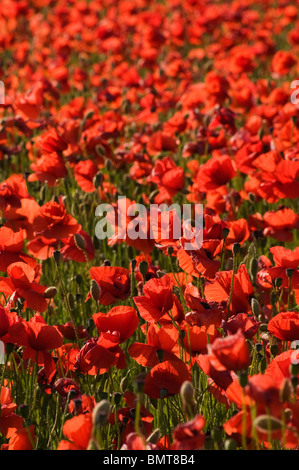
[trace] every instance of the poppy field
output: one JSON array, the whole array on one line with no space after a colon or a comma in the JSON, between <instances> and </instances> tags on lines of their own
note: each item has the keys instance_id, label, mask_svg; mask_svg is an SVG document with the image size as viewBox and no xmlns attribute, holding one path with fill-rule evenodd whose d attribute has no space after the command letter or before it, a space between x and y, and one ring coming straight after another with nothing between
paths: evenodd
<instances>
[{"instance_id":1,"label":"poppy field","mask_svg":"<svg viewBox=\"0 0 299 470\"><path fill-rule=\"evenodd\" d=\"M2 0L0 11L0 278L0 450L101 450L105 451L298 450L299 441L299 1L278 0ZM188 220L180 216L182 207L191 209ZM126 213L121 216L119 200Z\"/></svg>"}]
</instances>

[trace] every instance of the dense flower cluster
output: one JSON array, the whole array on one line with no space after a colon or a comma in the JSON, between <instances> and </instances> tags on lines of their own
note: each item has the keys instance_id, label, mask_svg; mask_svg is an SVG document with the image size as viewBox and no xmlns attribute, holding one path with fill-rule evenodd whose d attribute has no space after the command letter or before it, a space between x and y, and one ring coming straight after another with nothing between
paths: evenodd
<instances>
[{"instance_id":1,"label":"dense flower cluster","mask_svg":"<svg viewBox=\"0 0 299 470\"><path fill-rule=\"evenodd\" d=\"M292 85L299 72L299 2L239 0L233 2L210 0L2 0L0 12L0 78L5 86L5 103L0 105L0 339L5 348L4 364L0 365L0 444L2 450L64 449L173 450L226 449L299 449L299 352L299 256L298 239L299 217L299 107L291 101ZM129 214L105 241L95 237L96 207L105 202L116 208L118 196L125 196L125 205L144 204L150 217L150 204L167 204L167 211L159 215L155 223L178 223L170 204L203 204L202 244L188 250L186 237L170 233L166 239L159 231L134 240L123 233L134 217ZM195 219L186 224L192 233Z\"/></svg>"}]
</instances>

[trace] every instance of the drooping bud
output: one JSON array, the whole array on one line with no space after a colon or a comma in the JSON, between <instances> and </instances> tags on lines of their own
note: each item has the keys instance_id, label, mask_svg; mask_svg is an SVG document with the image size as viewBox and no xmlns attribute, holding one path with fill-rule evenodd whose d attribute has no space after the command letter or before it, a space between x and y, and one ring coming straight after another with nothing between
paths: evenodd
<instances>
[{"instance_id":1,"label":"drooping bud","mask_svg":"<svg viewBox=\"0 0 299 470\"><path fill-rule=\"evenodd\" d=\"M105 425L107 421L110 411L110 403L109 401L104 399L105 400L102 400L97 404L93 410L92 417L93 425L97 427Z\"/></svg>"},{"instance_id":2,"label":"drooping bud","mask_svg":"<svg viewBox=\"0 0 299 470\"><path fill-rule=\"evenodd\" d=\"M251 301L251 308L252 312L255 317L258 317L260 313L260 305L258 301L256 300L258 299L252 298Z\"/></svg>"},{"instance_id":3,"label":"drooping bud","mask_svg":"<svg viewBox=\"0 0 299 470\"><path fill-rule=\"evenodd\" d=\"M254 426L259 432L268 434L270 432L279 431L281 430L283 425L281 420L270 415L261 415L256 418L255 419L253 423Z\"/></svg>"},{"instance_id":4,"label":"drooping bud","mask_svg":"<svg viewBox=\"0 0 299 470\"><path fill-rule=\"evenodd\" d=\"M159 428L156 428L150 435L147 439L146 442L148 443L155 444L159 441L161 434L161 432Z\"/></svg>"},{"instance_id":5,"label":"drooping bud","mask_svg":"<svg viewBox=\"0 0 299 470\"><path fill-rule=\"evenodd\" d=\"M96 301L98 301L100 299L101 291L100 287L97 282L93 279L92 278L91 284L90 291L92 298Z\"/></svg>"},{"instance_id":6,"label":"drooping bud","mask_svg":"<svg viewBox=\"0 0 299 470\"><path fill-rule=\"evenodd\" d=\"M44 295L44 298L49 299L51 299L55 297L57 293L57 288L55 286L51 286L47 288L43 295Z\"/></svg>"},{"instance_id":7,"label":"drooping bud","mask_svg":"<svg viewBox=\"0 0 299 470\"><path fill-rule=\"evenodd\" d=\"M74 241L77 247L83 251L87 250L86 249L86 242L84 238L78 233L75 233L74 236Z\"/></svg>"}]
</instances>

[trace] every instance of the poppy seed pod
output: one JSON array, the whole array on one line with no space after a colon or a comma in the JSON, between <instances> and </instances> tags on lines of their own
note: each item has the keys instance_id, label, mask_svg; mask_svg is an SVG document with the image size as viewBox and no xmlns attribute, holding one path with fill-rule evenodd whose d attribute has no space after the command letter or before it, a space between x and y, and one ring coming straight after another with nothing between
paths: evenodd
<instances>
[{"instance_id":1,"label":"poppy seed pod","mask_svg":"<svg viewBox=\"0 0 299 470\"><path fill-rule=\"evenodd\" d=\"M228 236L230 231L228 227L224 227L222 230L222 235L223 239L226 239Z\"/></svg>"},{"instance_id":2,"label":"poppy seed pod","mask_svg":"<svg viewBox=\"0 0 299 470\"><path fill-rule=\"evenodd\" d=\"M50 286L49 289L48 287L44 293L44 298L49 299L51 299L55 297L57 293L57 288L54 286Z\"/></svg>"},{"instance_id":3,"label":"poppy seed pod","mask_svg":"<svg viewBox=\"0 0 299 470\"><path fill-rule=\"evenodd\" d=\"M102 172L98 172L94 177L93 179L93 183L96 189L97 189L102 186L103 181L104 177L103 179L103 174Z\"/></svg>"},{"instance_id":4,"label":"poppy seed pod","mask_svg":"<svg viewBox=\"0 0 299 470\"><path fill-rule=\"evenodd\" d=\"M285 378L284 378L279 391L279 396L282 403L283 401L283 403L288 401L292 393L292 388L289 379Z\"/></svg>"},{"instance_id":5,"label":"poppy seed pod","mask_svg":"<svg viewBox=\"0 0 299 470\"><path fill-rule=\"evenodd\" d=\"M74 234L74 240L77 247L83 251L87 250L86 249L86 242L84 238L78 233Z\"/></svg>"},{"instance_id":6,"label":"poppy seed pod","mask_svg":"<svg viewBox=\"0 0 299 470\"><path fill-rule=\"evenodd\" d=\"M110 403L109 401L104 399L105 400L102 400L97 404L93 410L92 417L93 425L97 427L105 425L107 421L110 411Z\"/></svg>"},{"instance_id":7,"label":"poppy seed pod","mask_svg":"<svg viewBox=\"0 0 299 470\"><path fill-rule=\"evenodd\" d=\"M232 251L234 256L238 256L237 255L240 251L241 246L240 244L236 242L236 243L233 244Z\"/></svg>"},{"instance_id":8,"label":"poppy seed pod","mask_svg":"<svg viewBox=\"0 0 299 470\"><path fill-rule=\"evenodd\" d=\"M98 301L100 299L101 291L101 290L97 282L93 279L91 282L90 292L92 297L95 301Z\"/></svg>"},{"instance_id":9,"label":"poppy seed pod","mask_svg":"<svg viewBox=\"0 0 299 470\"><path fill-rule=\"evenodd\" d=\"M259 432L268 434L269 432L280 431L282 428L282 421L270 415L261 415L256 418L255 419L253 423L254 426Z\"/></svg>"}]
</instances>

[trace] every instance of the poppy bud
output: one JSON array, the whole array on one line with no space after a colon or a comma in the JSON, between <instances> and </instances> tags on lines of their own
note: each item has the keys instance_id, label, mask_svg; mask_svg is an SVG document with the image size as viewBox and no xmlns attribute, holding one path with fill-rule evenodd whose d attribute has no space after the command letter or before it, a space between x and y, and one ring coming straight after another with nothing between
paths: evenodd
<instances>
[{"instance_id":1,"label":"poppy bud","mask_svg":"<svg viewBox=\"0 0 299 470\"><path fill-rule=\"evenodd\" d=\"M241 245L238 243L234 243L233 246L232 251L234 256L237 256L240 251Z\"/></svg>"},{"instance_id":2,"label":"poppy bud","mask_svg":"<svg viewBox=\"0 0 299 470\"><path fill-rule=\"evenodd\" d=\"M258 301L254 298L252 298L251 301L251 309L254 316L258 317L258 316L260 313L260 305Z\"/></svg>"},{"instance_id":3,"label":"poppy bud","mask_svg":"<svg viewBox=\"0 0 299 470\"><path fill-rule=\"evenodd\" d=\"M104 177L103 179L103 174L102 172L98 172L93 179L93 183L96 189L97 189L102 186L103 181Z\"/></svg>"},{"instance_id":4,"label":"poppy bud","mask_svg":"<svg viewBox=\"0 0 299 470\"><path fill-rule=\"evenodd\" d=\"M256 199L256 197L254 193L250 192L248 194L248 198L251 203L255 203Z\"/></svg>"},{"instance_id":5,"label":"poppy bud","mask_svg":"<svg viewBox=\"0 0 299 470\"><path fill-rule=\"evenodd\" d=\"M291 278L293 276L294 270L291 268L287 268L286 270L286 274L288 278Z\"/></svg>"},{"instance_id":6,"label":"poppy bud","mask_svg":"<svg viewBox=\"0 0 299 470\"><path fill-rule=\"evenodd\" d=\"M162 350L158 350L157 349L156 354L160 362L164 361L163 360L164 355L164 351Z\"/></svg>"},{"instance_id":7,"label":"poppy bud","mask_svg":"<svg viewBox=\"0 0 299 470\"><path fill-rule=\"evenodd\" d=\"M182 398L183 403L188 404L193 404L194 398L194 388L191 382L187 381L185 381L182 385L180 390L180 394Z\"/></svg>"},{"instance_id":8,"label":"poppy bud","mask_svg":"<svg viewBox=\"0 0 299 470\"><path fill-rule=\"evenodd\" d=\"M27 404L22 404L18 407L19 411L19 412L22 417L22 418L27 419L29 415L29 405Z\"/></svg>"},{"instance_id":9,"label":"poppy bud","mask_svg":"<svg viewBox=\"0 0 299 470\"><path fill-rule=\"evenodd\" d=\"M222 235L223 239L226 239L228 237L230 230L229 231L228 227L224 227L222 230Z\"/></svg>"},{"instance_id":10,"label":"poppy bud","mask_svg":"<svg viewBox=\"0 0 299 470\"><path fill-rule=\"evenodd\" d=\"M291 363L289 368L290 372L291 377L292 376L295 376L296 376L296 378L299 373L299 364Z\"/></svg>"},{"instance_id":11,"label":"poppy bud","mask_svg":"<svg viewBox=\"0 0 299 470\"><path fill-rule=\"evenodd\" d=\"M173 247L171 246L170 245L167 249L167 252L169 256L173 256L172 255L174 251Z\"/></svg>"},{"instance_id":12,"label":"poppy bud","mask_svg":"<svg viewBox=\"0 0 299 470\"><path fill-rule=\"evenodd\" d=\"M284 378L281 386L279 391L279 395L280 399L283 403L288 401L290 397L292 392L291 385L289 379L285 378Z\"/></svg>"},{"instance_id":13,"label":"poppy bud","mask_svg":"<svg viewBox=\"0 0 299 470\"><path fill-rule=\"evenodd\" d=\"M72 294L73 293L69 293L67 297L68 299L68 304L71 310L74 310L75 306L74 298Z\"/></svg>"},{"instance_id":14,"label":"poppy bud","mask_svg":"<svg viewBox=\"0 0 299 470\"><path fill-rule=\"evenodd\" d=\"M254 281L256 278L258 267L258 260L256 258L252 258L250 261L249 268L249 273L252 280Z\"/></svg>"},{"instance_id":15,"label":"poppy bud","mask_svg":"<svg viewBox=\"0 0 299 470\"><path fill-rule=\"evenodd\" d=\"M148 443L155 444L159 441L161 434L161 432L159 428L156 428L150 435L147 439L146 442Z\"/></svg>"},{"instance_id":16,"label":"poppy bud","mask_svg":"<svg viewBox=\"0 0 299 470\"><path fill-rule=\"evenodd\" d=\"M255 348L257 352L258 352L262 351L263 347L261 343L256 343Z\"/></svg>"},{"instance_id":17,"label":"poppy bud","mask_svg":"<svg viewBox=\"0 0 299 470\"><path fill-rule=\"evenodd\" d=\"M160 397L161 399L165 398L168 394L168 390L164 388L163 387L160 391Z\"/></svg>"},{"instance_id":18,"label":"poppy bud","mask_svg":"<svg viewBox=\"0 0 299 470\"><path fill-rule=\"evenodd\" d=\"M131 267L133 273L134 272L137 264L137 260L136 259L132 259L130 263L131 263Z\"/></svg>"},{"instance_id":19,"label":"poppy bud","mask_svg":"<svg viewBox=\"0 0 299 470\"><path fill-rule=\"evenodd\" d=\"M118 392L115 392L113 396L115 405L119 405L120 402L122 397L122 394Z\"/></svg>"},{"instance_id":20,"label":"poppy bud","mask_svg":"<svg viewBox=\"0 0 299 470\"><path fill-rule=\"evenodd\" d=\"M270 348L270 351L273 356L276 357L279 352L279 348L277 344L273 344Z\"/></svg>"},{"instance_id":21,"label":"poppy bud","mask_svg":"<svg viewBox=\"0 0 299 470\"><path fill-rule=\"evenodd\" d=\"M59 250L55 250L53 253L53 257L56 264L58 265L61 259L61 254Z\"/></svg>"},{"instance_id":22,"label":"poppy bud","mask_svg":"<svg viewBox=\"0 0 299 470\"><path fill-rule=\"evenodd\" d=\"M111 266L111 261L109 259L105 259L103 263L103 266Z\"/></svg>"},{"instance_id":23,"label":"poppy bud","mask_svg":"<svg viewBox=\"0 0 299 470\"><path fill-rule=\"evenodd\" d=\"M91 282L90 292L92 297L95 301L98 301L100 298L101 294L101 290L97 282L93 279Z\"/></svg>"},{"instance_id":24,"label":"poppy bud","mask_svg":"<svg viewBox=\"0 0 299 470\"><path fill-rule=\"evenodd\" d=\"M44 298L49 299L51 299L55 297L57 293L57 288L54 286L50 286L52 287L47 288L45 292L44 293Z\"/></svg>"},{"instance_id":25,"label":"poppy bud","mask_svg":"<svg viewBox=\"0 0 299 470\"><path fill-rule=\"evenodd\" d=\"M141 261L139 264L139 270L142 275L145 276L148 270L148 263L145 261Z\"/></svg>"},{"instance_id":26,"label":"poppy bud","mask_svg":"<svg viewBox=\"0 0 299 470\"><path fill-rule=\"evenodd\" d=\"M96 148L95 146L97 154L103 157L106 155L106 150L104 146L100 144L98 144L97 146L96 144Z\"/></svg>"},{"instance_id":27,"label":"poppy bud","mask_svg":"<svg viewBox=\"0 0 299 470\"><path fill-rule=\"evenodd\" d=\"M283 279L279 277L275 279L275 286L276 288L280 288L282 286L283 280Z\"/></svg>"},{"instance_id":28,"label":"poppy bud","mask_svg":"<svg viewBox=\"0 0 299 470\"><path fill-rule=\"evenodd\" d=\"M248 381L248 375L246 371L241 371L240 374L239 378L239 382L242 388L243 388L247 385Z\"/></svg>"},{"instance_id":29,"label":"poppy bud","mask_svg":"<svg viewBox=\"0 0 299 470\"><path fill-rule=\"evenodd\" d=\"M79 234L78 233L74 234L74 240L77 247L83 251L87 250L86 249L86 243L85 239Z\"/></svg>"},{"instance_id":30,"label":"poppy bud","mask_svg":"<svg viewBox=\"0 0 299 470\"><path fill-rule=\"evenodd\" d=\"M254 426L259 432L268 434L269 432L280 431L282 428L282 421L270 415L261 415L256 418L255 419L253 423Z\"/></svg>"},{"instance_id":31,"label":"poppy bud","mask_svg":"<svg viewBox=\"0 0 299 470\"><path fill-rule=\"evenodd\" d=\"M110 161L112 160L106 159L105 166L108 172L112 171L113 167L113 163Z\"/></svg>"},{"instance_id":32,"label":"poppy bud","mask_svg":"<svg viewBox=\"0 0 299 470\"><path fill-rule=\"evenodd\" d=\"M125 377L123 377L120 383L120 388L123 393L127 390L128 386L128 383L129 381L126 375Z\"/></svg>"},{"instance_id":33,"label":"poppy bud","mask_svg":"<svg viewBox=\"0 0 299 470\"><path fill-rule=\"evenodd\" d=\"M94 408L92 413L92 417L93 425L97 427L105 425L107 421L110 411L110 402L107 400L101 400Z\"/></svg>"},{"instance_id":34,"label":"poppy bud","mask_svg":"<svg viewBox=\"0 0 299 470\"><path fill-rule=\"evenodd\" d=\"M237 446L237 444L235 440L233 439L227 439L224 443L224 449L227 450L236 450Z\"/></svg>"}]
</instances>

